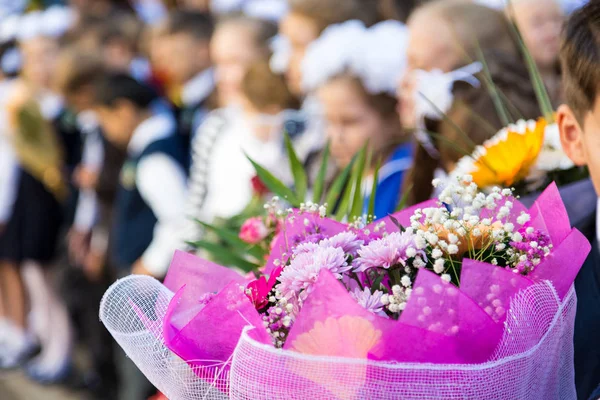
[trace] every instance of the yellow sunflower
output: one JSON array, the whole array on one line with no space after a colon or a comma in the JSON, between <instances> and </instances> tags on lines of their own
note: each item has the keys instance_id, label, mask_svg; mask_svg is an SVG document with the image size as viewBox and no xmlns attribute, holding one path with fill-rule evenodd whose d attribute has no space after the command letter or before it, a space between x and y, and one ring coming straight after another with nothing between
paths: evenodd
<instances>
[{"instance_id":1,"label":"yellow sunflower","mask_svg":"<svg viewBox=\"0 0 600 400\"><path fill-rule=\"evenodd\" d=\"M491 139L485 142L482 147L478 148L473 155L464 158L459 164L459 169L463 172L472 175L474 183L481 187L498 186L509 187L527 177L531 168L534 164L542 148L547 122L543 117L535 121L531 120L527 121L522 120L503 129Z\"/></svg>"}]
</instances>

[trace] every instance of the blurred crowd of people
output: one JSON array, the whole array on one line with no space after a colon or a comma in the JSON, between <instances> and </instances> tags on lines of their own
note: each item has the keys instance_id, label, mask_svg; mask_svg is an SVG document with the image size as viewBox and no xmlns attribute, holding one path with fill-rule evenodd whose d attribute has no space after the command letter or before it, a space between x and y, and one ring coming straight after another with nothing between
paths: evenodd
<instances>
[{"instance_id":1,"label":"blurred crowd of people","mask_svg":"<svg viewBox=\"0 0 600 400\"><path fill-rule=\"evenodd\" d=\"M538 0L513 0L508 8L503 0L124 0L17 1L3 0L0 9L0 368L23 368L31 378L43 382L59 382L74 374L72 356L75 343L84 343L92 361L84 371L76 371L93 394L101 398L136 400L152 395L152 387L116 347L97 319L102 294L116 278L135 273L164 277L174 250L203 237L197 219L207 222L240 214L252 197L254 169L247 155L290 185L294 182L287 166L283 132L288 133L298 155L314 179L326 144L330 142L332 171L343 169L367 142L375 156L364 177L372 182L377 158L380 162L375 213L379 218L395 210L403 195L409 205L431 198L433 177L450 173L469 145L482 143L504 126L484 82L489 78L515 110L513 114L536 119L541 113L527 66L510 23L516 22L556 106L562 99L558 55L562 22L578 1ZM441 105L449 97L444 119L431 110L431 101ZM482 119L490 129L480 129Z\"/></svg>"}]
</instances>

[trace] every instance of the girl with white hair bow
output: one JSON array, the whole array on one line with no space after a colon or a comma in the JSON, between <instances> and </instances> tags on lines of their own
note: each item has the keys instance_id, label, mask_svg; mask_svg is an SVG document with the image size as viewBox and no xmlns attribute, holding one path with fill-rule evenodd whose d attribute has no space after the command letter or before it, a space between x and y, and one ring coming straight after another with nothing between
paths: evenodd
<instances>
[{"instance_id":1,"label":"girl with white hair bow","mask_svg":"<svg viewBox=\"0 0 600 400\"><path fill-rule=\"evenodd\" d=\"M374 156L372 165L367 166L367 178L372 179L376 159L382 161L378 181L375 213L378 218L394 211L397 205L404 171L410 167L412 148L409 136L402 133L396 109L395 86L405 67L407 34L405 26L400 22L388 21L366 28L362 22L354 20L328 27L316 41L309 45L302 63L303 89L316 94L322 106L326 133L331 145L331 153L338 167L344 168L356 153L367 143ZM367 196L372 185L366 184L364 189Z\"/></svg>"}]
</instances>

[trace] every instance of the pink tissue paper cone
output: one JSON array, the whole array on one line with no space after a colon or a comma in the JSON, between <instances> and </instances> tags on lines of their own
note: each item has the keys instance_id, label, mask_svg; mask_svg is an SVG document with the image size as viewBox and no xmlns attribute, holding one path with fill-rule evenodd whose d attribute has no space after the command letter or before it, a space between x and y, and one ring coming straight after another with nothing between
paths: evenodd
<instances>
[{"instance_id":1,"label":"pink tissue paper cone","mask_svg":"<svg viewBox=\"0 0 600 400\"><path fill-rule=\"evenodd\" d=\"M229 362L244 326L254 326L259 333L257 340L266 343L271 343L270 337L263 326L261 318L248 299L240 285L236 283L230 283L204 305L199 304L191 310L188 304L182 305L180 300L188 289L187 286L182 287L175 295L168 307L163 326L165 343L167 347L190 365L212 365L218 362Z\"/></svg>"},{"instance_id":2,"label":"pink tissue paper cone","mask_svg":"<svg viewBox=\"0 0 600 400\"><path fill-rule=\"evenodd\" d=\"M567 212L557 187L553 182L536 200L529 211L531 217L530 226L543 231L549 234L553 248L551 253L533 272L530 276L533 281L550 280L554 286L560 299L563 299L572 285L579 271L591 249L590 242L577 230L571 228Z\"/></svg>"},{"instance_id":3,"label":"pink tissue paper cone","mask_svg":"<svg viewBox=\"0 0 600 400\"><path fill-rule=\"evenodd\" d=\"M427 270L421 269L418 274L411 296L399 320L403 323L455 338L458 351L463 363L481 363L489 360L502 335L503 327L495 322L473 299L452 284L444 281L437 275Z\"/></svg>"},{"instance_id":4,"label":"pink tissue paper cone","mask_svg":"<svg viewBox=\"0 0 600 400\"><path fill-rule=\"evenodd\" d=\"M528 287L534 283L531 279L521 275L513 273L512 270L501 268L490 264L468 259L463 260L460 282L461 291L473 299L492 319L498 323L503 323L510 305L510 301L516 293Z\"/></svg>"}]
</instances>

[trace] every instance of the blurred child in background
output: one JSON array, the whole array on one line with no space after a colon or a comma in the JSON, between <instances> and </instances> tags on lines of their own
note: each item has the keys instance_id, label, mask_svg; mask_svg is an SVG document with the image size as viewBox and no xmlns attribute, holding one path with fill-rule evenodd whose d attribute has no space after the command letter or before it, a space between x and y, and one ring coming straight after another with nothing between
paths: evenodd
<instances>
[{"instance_id":1,"label":"blurred child in background","mask_svg":"<svg viewBox=\"0 0 600 400\"><path fill-rule=\"evenodd\" d=\"M69 199L69 186L65 174L78 158L77 149L79 134L65 128L61 120L63 111L62 99L51 90L52 79L55 69L59 46L56 38L38 30L43 20L29 20L31 31L24 33L20 41L23 63L20 77L6 93L4 129L11 132L11 143L16 153L15 164L11 169L15 175L8 193L14 193L14 199L5 198L6 219L0 237L0 292L4 309L0 309L3 325L0 329L3 341L0 365L9 369L25 362L39 339L42 352L27 364L27 374L40 381L53 381L65 376L70 366L71 331L66 308L54 291L48 269L54 261L64 216L65 206Z\"/></svg>"},{"instance_id":2,"label":"blurred child in background","mask_svg":"<svg viewBox=\"0 0 600 400\"><path fill-rule=\"evenodd\" d=\"M193 161L190 180L190 190L187 207L188 216L210 223L216 218L227 218L240 214L254 196L252 180L256 171L246 157L247 155L268 169L279 172L283 170L281 166L286 164L283 137L283 132L287 111L297 106L297 102L288 89L282 76L273 73L266 61L257 61L249 66L241 85L241 112L233 109L223 109L213 112L202 125L193 145ZM201 232L196 229L190 232L194 235L191 240L198 240ZM291 184L290 176L279 176L286 182Z\"/></svg>"},{"instance_id":3,"label":"blurred child in background","mask_svg":"<svg viewBox=\"0 0 600 400\"><path fill-rule=\"evenodd\" d=\"M278 31L276 25L270 22L246 16L234 16L225 18L217 24L211 43L211 56L214 66L219 108L234 105L240 105L242 95L241 90L242 82L249 65L258 59L266 59L270 54L269 44Z\"/></svg>"},{"instance_id":4,"label":"blurred child in background","mask_svg":"<svg viewBox=\"0 0 600 400\"><path fill-rule=\"evenodd\" d=\"M530 0L526 1L512 1L506 8L507 15L516 22L524 42L536 63L551 98L555 104L560 103L562 95L561 90L559 60L560 35L565 17L559 0Z\"/></svg>"},{"instance_id":5,"label":"blurred child in background","mask_svg":"<svg viewBox=\"0 0 600 400\"><path fill-rule=\"evenodd\" d=\"M156 40L163 41L162 51L163 57L168 61L161 66L166 74L169 84L174 86L178 90L180 105L177 117L178 121L179 133L185 154L190 154L190 147L193 134L213 105L211 96L215 88L214 77L210 55L209 47L214 28L212 17L208 14L186 11L175 11L169 17L163 32Z\"/></svg>"}]
</instances>

